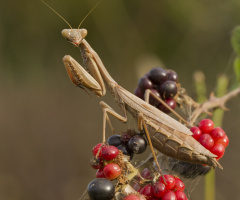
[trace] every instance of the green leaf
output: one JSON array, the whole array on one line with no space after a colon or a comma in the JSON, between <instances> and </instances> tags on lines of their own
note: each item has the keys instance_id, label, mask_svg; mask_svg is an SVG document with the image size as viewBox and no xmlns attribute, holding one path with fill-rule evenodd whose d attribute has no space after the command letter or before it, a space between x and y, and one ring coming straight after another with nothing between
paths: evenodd
<instances>
[{"instance_id":1,"label":"green leaf","mask_svg":"<svg viewBox=\"0 0 240 200\"><path fill-rule=\"evenodd\" d=\"M238 27L235 27L232 33L231 39L231 43L234 50L237 55L240 56L240 26L236 26Z\"/></svg>"},{"instance_id":2,"label":"green leaf","mask_svg":"<svg viewBox=\"0 0 240 200\"><path fill-rule=\"evenodd\" d=\"M240 82L240 57L236 57L234 61L234 62L233 66L234 64L234 69L236 77L238 82Z\"/></svg>"}]
</instances>

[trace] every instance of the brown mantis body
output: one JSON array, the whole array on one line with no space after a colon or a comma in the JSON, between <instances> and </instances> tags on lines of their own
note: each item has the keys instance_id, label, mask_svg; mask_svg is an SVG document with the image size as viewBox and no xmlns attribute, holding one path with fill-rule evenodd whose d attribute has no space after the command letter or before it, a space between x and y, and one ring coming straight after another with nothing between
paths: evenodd
<instances>
[{"instance_id":1,"label":"brown mantis body","mask_svg":"<svg viewBox=\"0 0 240 200\"><path fill-rule=\"evenodd\" d=\"M215 158L216 156L206 149L191 136L192 134L188 128L179 122L134 95L120 86L109 74L98 55L91 47L85 39L87 33L87 29L65 29L61 32L64 37L80 49L83 60L83 64L87 67L89 73L76 61L69 55L64 56L63 61L70 78L74 84L82 88L87 88L98 96L104 96L106 92L105 84L115 100L122 110L124 114L120 115L109 106L109 105L102 101L100 103L103 110L103 140L105 143L105 135L106 121L108 121L112 129L108 114L110 114L126 124L127 120L127 112L129 112L134 118L138 124L139 131L145 130L151 149L153 147L164 154L183 161L202 164L206 164L215 168L218 167L222 168ZM147 94L149 99L150 92L148 90Z\"/></svg>"}]
</instances>

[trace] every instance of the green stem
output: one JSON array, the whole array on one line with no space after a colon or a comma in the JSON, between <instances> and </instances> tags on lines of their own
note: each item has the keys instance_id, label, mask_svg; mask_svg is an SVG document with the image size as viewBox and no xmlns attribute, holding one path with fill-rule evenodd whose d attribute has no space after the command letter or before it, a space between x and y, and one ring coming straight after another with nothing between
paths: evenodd
<instances>
[{"instance_id":1,"label":"green stem","mask_svg":"<svg viewBox=\"0 0 240 200\"><path fill-rule=\"evenodd\" d=\"M197 102L200 103L201 103L207 100L206 95L206 91L205 76L203 72L201 71L196 71L193 76L194 81L195 85L195 88L197 96Z\"/></svg>"},{"instance_id":2,"label":"green stem","mask_svg":"<svg viewBox=\"0 0 240 200\"><path fill-rule=\"evenodd\" d=\"M205 200L215 200L215 170L211 170L205 177ZM225 94L227 90L228 82L229 82L227 77L224 75L223 75L219 77L217 81L217 88L216 95L217 97L225 95ZM213 114L213 119L215 127L221 127L224 114L224 111L221 109L216 109Z\"/></svg>"}]
</instances>

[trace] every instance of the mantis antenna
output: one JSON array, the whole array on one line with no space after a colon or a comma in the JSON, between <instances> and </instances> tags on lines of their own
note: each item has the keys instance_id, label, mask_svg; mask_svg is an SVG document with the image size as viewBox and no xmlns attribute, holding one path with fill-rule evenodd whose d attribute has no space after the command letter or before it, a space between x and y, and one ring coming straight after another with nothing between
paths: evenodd
<instances>
[{"instance_id":1,"label":"mantis antenna","mask_svg":"<svg viewBox=\"0 0 240 200\"><path fill-rule=\"evenodd\" d=\"M54 9L43 0L39 0L43 3L56 14L68 25L71 29L73 29L69 22L63 17ZM78 27L78 29L79 29L81 25L85 20L91 13L102 1L103 0L98 0L100 1L96 4L95 5L87 14L80 23Z\"/></svg>"},{"instance_id":2,"label":"mantis antenna","mask_svg":"<svg viewBox=\"0 0 240 200\"><path fill-rule=\"evenodd\" d=\"M72 30L72 27L68 21L63 17L55 10L49 5L44 1L43 0L39 0L43 3L56 14L70 27ZM85 18L84 17L84 19L85 19Z\"/></svg>"},{"instance_id":3,"label":"mantis antenna","mask_svg":"<svg viewBox=\"0 0 240 200\"><path fill-rule=\"evenodd\" d=\"M102 1L103 0L98 0L100 1L96 4L95 5L87 14L80 23L78 27L78 29L79 29L81 25L85 20L91 13Z\"/></svg>"}]
</instances>

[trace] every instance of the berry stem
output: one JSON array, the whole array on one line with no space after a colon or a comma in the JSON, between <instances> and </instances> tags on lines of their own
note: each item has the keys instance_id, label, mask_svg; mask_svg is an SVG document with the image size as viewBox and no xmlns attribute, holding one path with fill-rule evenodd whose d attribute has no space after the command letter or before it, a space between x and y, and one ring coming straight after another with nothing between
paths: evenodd
<instances>
[{"instance_id":1,"label":"berry stem","mask_svg":"<svg viewBox=\"0 0 240 200\"><path fill-rule=\"evenodd\" d=\"M203 72L201 71L196 71L193 76L195 88L197 95L197 102L201 103L207 100L206 95L206 89L205 76Z\"/></svg>"},{"instance_id":2,"label":"berry stem","mask_svg":"<svg viewBox=\"0 0 240 200\"><path fill-rule=\"evenodd\" d=\"M228 78L224 75L223 75L219 77L217 81L217 88L216 95L218 96L222 96L222 100L223 98L224 96L225 98L226 99L226 94L225 96L228 86L228 82L229 82ZM213 114L213 120L216 128L217 127L221 127L224 113L224 110L222 109L216 109ZM231 92L227 94L229 97L229 94L233 94L234 91ZM240 88L238 88L239 92L240 94ZM224 100L225 103L227 100Z\"/></svg>"}]
</instances>

